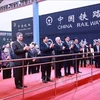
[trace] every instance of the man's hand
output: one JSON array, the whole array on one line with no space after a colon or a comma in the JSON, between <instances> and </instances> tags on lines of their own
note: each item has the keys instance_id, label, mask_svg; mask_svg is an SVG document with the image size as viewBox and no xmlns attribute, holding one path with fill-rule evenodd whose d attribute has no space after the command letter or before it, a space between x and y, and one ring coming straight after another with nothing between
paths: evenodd
<instances>
[{"instance_id":1,"label":"man's hand","mask_svg":"<svg viewBox=\"0 0 100 100\"><path fill-rule=\"evenodd\" d=\"M30 49L29 46L26 46L22 49L28 51Z\"/></svg>"}]
</instances>

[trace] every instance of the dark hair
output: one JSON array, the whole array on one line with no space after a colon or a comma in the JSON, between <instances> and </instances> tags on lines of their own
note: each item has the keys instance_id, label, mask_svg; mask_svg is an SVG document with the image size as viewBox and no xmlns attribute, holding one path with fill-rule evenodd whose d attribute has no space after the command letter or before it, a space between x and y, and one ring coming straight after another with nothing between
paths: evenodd
<instances>
[{"instance_id":1,"label":"dark hair","mask_svg":"<svg viewBox=\"0 0 100 100\"><path fill-rule=\"evenodd\" d=\"M68 37L70 36L65 36L65 39Z\"/></svg>"},{"instance_id":2,"label":"dark hair","mask_svg":"<svg viewBox=\"0 0 100 100\"><path fill-rule=\"evenodd\" d=\"M40 38L42 38L43 41L47 36L44 36Z\"/></svg>"},{"instance_id":3,"label":"dark hair","mask_svg":"<svg viewBox=\"0 0 100 100\"><path fill-rule=\"evenodd\" d=\"M10 44L9 40L8 42L7 40L6 44Z\"/></svg>"},{"instance_id":4,"label":"dark hair","mask_svg":"<svg viewBox=\"0 0 100 100\"><path fill-rule=\"evenodd\" d=\"M36 43L34 42L30 43L35 46L36 46Z\"/></svg>"},{"instance_id":5,"label":"dark hair","mask_svg":"<svg viewBox=\"0 0 100 100\"><path fill-rule=\"evenodd\" d=\"M91 43L87 45L90 46L90 44L92 48L93 46Z\"/></svg>"},{"instance_id":6,"label":"dark hair","mask_svg":"<svg viewBox=\"0 0 100 100\"><path fill-rule=\"evenodd\" d=\"M72 40L74 41L79 38L76 37Z\"/></svg>"},{"instance_id":7,"label":"dark hair","mask_svg":"<svg viewBox=\"0 0 100 100\"><path fill-rule=\"evenodd\" d=\"M17 38L19 35L24 35L20 32L17 32L16 35Z\"/></svg>"}]
</instances>

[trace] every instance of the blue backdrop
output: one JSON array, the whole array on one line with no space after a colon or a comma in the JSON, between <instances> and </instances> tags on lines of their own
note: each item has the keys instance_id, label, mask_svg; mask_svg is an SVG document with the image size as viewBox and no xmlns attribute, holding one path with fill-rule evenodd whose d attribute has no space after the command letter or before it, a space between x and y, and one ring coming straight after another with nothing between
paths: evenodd
<instances>
[{"instance_id":1,"label":"blue backdrop","mask_svg":"<svg viewBox=\"0 0 100 100\"><path fill-rule=\"evenodd\" d=\"M68 35L72 39L76 37L80 40L83 39L83 40L86 39L88 43L92 43L93 41L93 39L100 39L100 4L97 4L89 6L73 9L67 10L59 12L48 14L40 16L39 15L39 19L40 25L39 23L40 33L40 41L42 36L47 36L53 40L54 42L55 37L60 36L63 41L64 41L64 37ZM33 19L32 17L30 18L22 19L20 20L12 21L12 37L14 41L15 39L15 33L19 31L23 33L24 35L24 42L29 43L32 41L33 41Z\"/></svg>"},{"instance_id":2,"label":"blue backdrop","mask_svg":"<svg viewBox=\"0 0 100 100\"><path fill-rule=\"evenodd\" d=\"M12 41L12 33L9 31L0 31L0 47L1 47L7 43Z\"/></svg>"},{"instance_id":3,"label":"blue backdrop","mask_svg":"<svg viewBox=\"0 0 100 100\"><path fill-rule=\"evenodd\" d=\"M32 17L30 18L23 19L12 21L12 39L15 40L16 40L16 33L18 32L22 32L24 37L24 42L28 44L32 42L33 40L33 18Z\"/></svg>"},{"instance_id":4,"label":"blue backdrop","mask_svg":"<svg viewBox=\"0 0 100 100\"><path fill-rule=\"evenodd\" d=\"M78 37L80 39L78 40L85 39L90 43L94 40L92 39L96 39L100 38L100 4L95 4L97 5L93 5L79 8L68 10L63 11L55 13L48 14L40 16L40 37L44 36L48 36L50 38L54 40L56 36L60 36L62 39L63 41L64 39L64 37L68 35L69 36L70 36L72 40L74 37Z\"/></svg>"}]
</instances>

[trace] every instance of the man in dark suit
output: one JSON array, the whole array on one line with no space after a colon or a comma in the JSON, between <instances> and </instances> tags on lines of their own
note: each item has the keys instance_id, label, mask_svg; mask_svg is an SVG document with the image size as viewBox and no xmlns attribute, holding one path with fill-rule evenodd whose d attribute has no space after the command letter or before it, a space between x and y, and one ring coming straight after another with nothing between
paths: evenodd
<instances>
[{"instance_id":1,"label":"man in dark suit","mask_svg":"<svg viewBox=\"0 0 100 100\"><path fill-rule=\"evenodd\" d=\"M97 52L93 55L95 55L95 64L96 68L100 68L100 46L99 41L96 41L96 44L94 46L94 52Z\"/></svg>"},{"instance_id":2,"label":"man in dark suit","mask_svg":"<svg viewBox=\"0 0 100 100\"><path fill-rule=\"evenodd\" d=\"M17 40L12 44L12 46L14 53L14 59L18 59L25 58L26 51L27 53L29 49L29 47L25 45L26 44L22 42L23 38L23 34L21 32L17 32L16 35ZM14 68L14 73L15 81L15 85L17 89L22 89L22 87L26 87L28 86L23 86L23 72L22 74L23 71L22 70L24 69L20 68ZM22 61L17 61L16 63L15 61L15 66L22 66L22 64L23 66Z\"/></svg>"},{"instance_id":3,"label":"man in dark suit","mask_svg":"<svg viewBox=\"0 0 100 100\"><path fill-rule=\"evenodd\" d=\"M56 42L54 47L55 55L62 55L64 53L65 47L64 47L62 42L61 41L60 37L56 37L55 40ZM57 57L55 58L57 62L58 60L59 62L56 63L55 74L56 72L56 78L61 78L62 77L61 73L61 69L63 66L63 62L62 62L59 60L63 60L63 57Z\"/></svg>"},{"instance_id":4,"label":"man in dark suit","mask_svg":"<svg viewBox=\"0 0 100 100\"><path fill-rule=\"evenodd\" d=\"M40 48L41 54L41 56L51 56L52 55L53 47L54 49L54 44L50 43L52 44L48 44L48 37L43 37L42 39L43 41ZM41 76L42 80L43 83L47 83L48 81L51 82L53 81L50 79L51 73L51 64L43 64L41 65L42 77ZM47 62L51 62L52 58L44 58L40 60L42 61L40 62L46 63Z\"/></svg>"},{"instance_id":5,"label":"man in dark suit","mask_svg":"<svg viewBox=\"0 0 100 100\"><path fill-rule=\"evenodd\" d=\"M81 73L79 70L79 61L81 61L77 58L80 58L80 55L78 54L74 56L75 60L74 61L74 73ZM80 45L78 43L78 39L76 38L74 39L74 43L73 52L76 53L80 53L81 49L80 51Z\"/></svg>"},{"instance_id":6,"label":"man in dark suit","mask_svg":"<svg viewBox=\"0 0 100 100\"><path fill-rule=\"evenodd\" d=\"M65 54L71 54L73 52L71 52L73 48L73 46L70 42L69 43L70 39L67 35L67 37L65 37L65 42L63 44L65 48L64 53ZM65 76L70 75L71 75L71 69L70 71L71 63L73 61L65 61L64 64L64 70ZM63 58L67 60L72 59L72 56L67 56ZM67 70L66 71L66 69L67 69Z\"/></svg>"}]
</instances>

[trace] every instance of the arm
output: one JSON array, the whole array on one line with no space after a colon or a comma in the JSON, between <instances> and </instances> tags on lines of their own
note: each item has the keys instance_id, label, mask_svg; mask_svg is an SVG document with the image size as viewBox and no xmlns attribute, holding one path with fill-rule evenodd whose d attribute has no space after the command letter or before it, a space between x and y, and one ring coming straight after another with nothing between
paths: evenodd
<instances>
[{"instance_id":1,"label":"arm","mask_svg":"<svg viewBox=\"0 0 100 100\"><path fill-rule=\"evenodd\" d=\"M27 51L22 48L18 46L17 42L15 43L12 44L12 45L14 53L17 54L26 53Z\"/></svg>"},{"instance_id":2,"label":"arm","mask_svg":"<svg viewBox=\"0 0 100 100\"><path fill-rule=\"evenodd\" d=\"M43 44L41 46L41 51L45 53L47 53L54 50L52 49L54 48L50 48L48 45L48 47Z\"/></svg>"}]
</instances>

